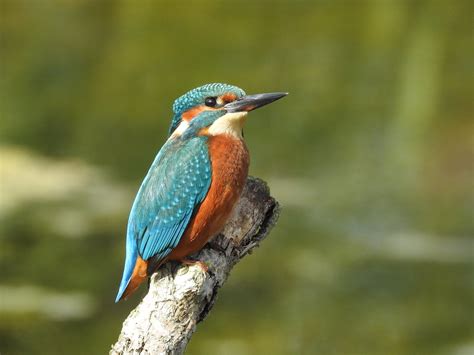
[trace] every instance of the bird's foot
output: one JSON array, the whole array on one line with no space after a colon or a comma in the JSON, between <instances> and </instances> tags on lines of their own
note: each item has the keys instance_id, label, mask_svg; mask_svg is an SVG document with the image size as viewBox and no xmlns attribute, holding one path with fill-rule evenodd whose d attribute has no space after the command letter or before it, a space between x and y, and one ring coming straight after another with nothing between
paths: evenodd
<instances>
[{"instance_id":1,"label":"bird's foot","mask_svg":"<svg viewBox=\"0 0 474 355\"><path fill-rule=\"evenodd\" d=\"M196 265L196 264L200 266L204 272L208 273L208 268L207 264L202 261L198 260L182 259L181 258L180 262L185 265L191 266L192 265Z\"/></svg>"}]
</instances>

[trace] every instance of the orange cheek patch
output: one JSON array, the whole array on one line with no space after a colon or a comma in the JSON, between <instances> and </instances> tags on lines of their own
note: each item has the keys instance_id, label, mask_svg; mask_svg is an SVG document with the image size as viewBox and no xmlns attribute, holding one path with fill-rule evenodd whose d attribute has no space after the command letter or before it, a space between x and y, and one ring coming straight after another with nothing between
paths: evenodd
<instances>
[{"instance_id":1,"label":"orange cheek patch","mask_svg":"<svg viewBox=\"0 0 474 355\"><path fill-rule=\"evenodd\" d=\"M237 97L235 94L231 93L227 93L223 95L222 94L221 98L223 101L227 103L235 101L235 100Z\"/></svg>"},{"instance_id":2,"label":"orange cheek patch","mask_svg":"<svg viewBox=\"0 0 474 355\"><path fill-rule=\"evenodd\" d=\"M191 121L191 120L202 112L204 111L213 110L213 108L203 105L199 105L201 106L197 106L189 110L184 112L182 115L182 119L186 121Z\"/></svg>"}]
</instances>

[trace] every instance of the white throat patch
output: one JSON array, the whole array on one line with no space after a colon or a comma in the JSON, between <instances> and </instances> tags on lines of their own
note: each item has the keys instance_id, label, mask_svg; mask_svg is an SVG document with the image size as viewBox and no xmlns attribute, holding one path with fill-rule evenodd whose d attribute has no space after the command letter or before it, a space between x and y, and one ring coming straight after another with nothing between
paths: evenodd
<instances>
[{"instance_id":1,"label":"white throat patch","mask_svg":"<svg viewBox=\"0 0 474 355\"><path fill-rule=\"evenodd\" d=\"M215 135L226 134L242 140L242 129L248 113L244 111L240 112L228 113L219 118L210 126L208 131L210 135Z\"/></svg>"}]
</instances>

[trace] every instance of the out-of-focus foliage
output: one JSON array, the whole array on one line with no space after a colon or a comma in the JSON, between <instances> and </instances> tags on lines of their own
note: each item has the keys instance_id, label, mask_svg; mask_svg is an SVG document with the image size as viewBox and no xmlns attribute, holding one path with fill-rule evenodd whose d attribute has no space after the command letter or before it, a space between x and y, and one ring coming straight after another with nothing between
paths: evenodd
<instances>
[{"instance_id":1,"label":"out-of-focus foliage","mask_svg":"<svg viewBox=\"0 0 474 355\"><path fill-rule=\"evenodd\" d=\"M245 134L252 157L251 174L264 178L284 207L279 223L261 249L237 266L209 318L200 327L187 349L190 354L460 354L473 353L473 243L472 76L474 2L469 0L247 1L88 1L0 0L0 106L1 168L0 223L0 353L5 354L104 354L118 334L122 321L142 295L115 306L113 302L122 270L126 219L134 194L153 157L165 139L173 100L189 89L208 82L229 82L249 92L290 91L288 98L250 114Z\"/></svg>"}]
</instances>

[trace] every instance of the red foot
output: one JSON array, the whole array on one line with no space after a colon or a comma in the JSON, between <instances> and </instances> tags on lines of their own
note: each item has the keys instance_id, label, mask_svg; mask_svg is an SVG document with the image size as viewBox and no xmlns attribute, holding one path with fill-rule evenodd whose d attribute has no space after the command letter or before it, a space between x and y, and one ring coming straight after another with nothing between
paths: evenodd
<instances>
[{"instance_id":1,"label":"red foot","mask_svg":"<svg viewBox=\"0 0 474 355\"><path fill-rule=\"evenodd\" d=\"M191 266L192 265L198 265L202 268L204 272L208 272L208 267L203 261L197 260L181 259L180 262L185 265Z\"/></svg>"}]
</instances>

